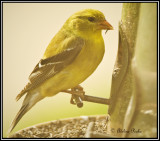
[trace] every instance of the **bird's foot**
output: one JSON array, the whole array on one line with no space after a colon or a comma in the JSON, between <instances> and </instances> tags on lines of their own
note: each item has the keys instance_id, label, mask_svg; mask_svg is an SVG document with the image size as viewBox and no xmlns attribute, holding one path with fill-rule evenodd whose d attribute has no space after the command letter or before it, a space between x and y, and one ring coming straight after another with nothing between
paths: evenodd
<instances>
[{"instance_id":1,"label":"bird's foot","mask_svg":"<svg viewBox=\"0 0 160 141\"><path fill-rule=\"evenodd\" d=\"M77 87L74 87L74 89L78 89L79 91L83 91L83 87L79 85L75 86Z\"/></svg>"},{"instance_id":2,"label":"bird's foot","mask_svg":"<svg viewBox=\"0 0 160 141\"><path fill-rule=\"evenodd\" d=\"M84 98L85 93L83 89L83 87L82 87L79 85L73 88L70 89L72 90L65 90L61 92L64 92L72 94L71 98L70 103L79 106L77 107L82 107L83 105L83 101L82 101Z\"/></svg>"},{"instance_id":3,"label":"bird's foot","mask_svg":"<svg viewBox=\"0 0 160 141\"><path fill-rule=\"evenodd\" d=\"M70 89L69 91L69 89L61 91L62 92L70 93L70 94L79 96L80 97L83 99L85 94L85 91L83 89L83 87L82 87L79 85L75 87Z\"/></svg>"},{"instance_id":4,"label":"bird's foot","mask_svg":"<svg viewBox=\"0 0 160 141\"><path fill-rule=\"evenodd\" d=\"M74 94L82 98L83 99L84 99L85 91L84 91L82 86L78 85L70 90L72 91L72 94Z\"/></svg>"},{"instance_id":5,"label":"bird's foot","mask_svg":"<svg viewBox=\"0 0 160 141\"><path fill-rule=\"evenodd\" d=\"M70 103L74 105L78 105L76 106L80 108L83 107L83 103L82 99L78 96L76 95L72 95L71 98Z\"/></svg>"}]
</instances>

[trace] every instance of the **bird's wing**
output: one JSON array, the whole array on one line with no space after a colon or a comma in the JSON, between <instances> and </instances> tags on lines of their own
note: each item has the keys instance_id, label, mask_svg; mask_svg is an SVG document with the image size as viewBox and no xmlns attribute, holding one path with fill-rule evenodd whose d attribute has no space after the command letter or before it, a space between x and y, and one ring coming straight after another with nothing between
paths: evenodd
<instances>
[{"instance_id":1,"label":"bird's wing","mask_svg":"<svg viewBox=\"0 0 160 141\"><path fill-rule=\"evenodd\" d=\"M71 38L70 42L67 48L65 46L65 49L60 53L49 58L45 59L41 59L32 72L29 77L30 82L29 82L23 90L17 95L16 100L18 100L28 91L35 88L41 84L46 80L52 77L58 73L64 68L73 62L80 52L85 43L83 39L79 37L75 37L77 38Z\"/></svg>"}]
</instances>

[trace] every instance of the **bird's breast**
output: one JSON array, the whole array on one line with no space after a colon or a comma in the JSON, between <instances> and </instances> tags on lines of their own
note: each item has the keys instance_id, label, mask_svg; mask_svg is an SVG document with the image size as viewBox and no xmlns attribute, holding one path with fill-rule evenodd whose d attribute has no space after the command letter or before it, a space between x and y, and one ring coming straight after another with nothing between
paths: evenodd
<instances>
[{"instance_id":1,"label":"bird's breast","mask_svg":"<svg viewBox=\"0 0 160 141\"><path fill-rule=\"evenodd\" d=\"M103 57L105 49L104 46L104 42L102 38L101 38L97 40L92 40L86 41L85 45L82 49L80 53L72 64L68 66L65 70L69 74L72 79L73 76L73 79L75 82L80 84L82 82L93 73L100 63Z\"/></svg>"},{"instance_id":2,"label":"bird's breast","mask_svg":"<svg viewBox=\"0 0 160 141\"><path fill-rule=\"evenodd\" d=\"M64 69L53 77L48 80L47 81L44 85L41 90L42 95L52 96L59 92L63 90L72 88L76 86L81 83L93 73L101 61L103 57L105 49L104 48L104 43L103 39L99 40L87 40L81 51L74 61Z\"/></svg>"}]
</instances>

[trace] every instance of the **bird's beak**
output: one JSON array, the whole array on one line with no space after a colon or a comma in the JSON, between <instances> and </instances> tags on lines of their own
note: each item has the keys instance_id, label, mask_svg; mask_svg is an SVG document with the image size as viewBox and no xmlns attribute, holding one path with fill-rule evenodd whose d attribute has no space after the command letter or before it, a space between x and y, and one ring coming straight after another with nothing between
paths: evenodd
<instances>
[{"instance_id":1,"label":"bird's beak","mask_svg":"<svg viewBox=\"0 0 160 141\"><path fill-rule=\"evenodd\" d=\"M104 29L109 30L113 30L113 29L112 25L107 21L106 20L99 22L98 28L99 27L102 31L103 29L106 30Z\"/></svg>"}]
</instances>

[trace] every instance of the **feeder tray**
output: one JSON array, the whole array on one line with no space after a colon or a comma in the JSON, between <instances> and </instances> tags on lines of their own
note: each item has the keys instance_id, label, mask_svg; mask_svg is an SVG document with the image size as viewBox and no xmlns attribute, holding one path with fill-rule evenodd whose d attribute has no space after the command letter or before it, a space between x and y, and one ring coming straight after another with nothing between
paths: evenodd
<instances>
[{"instance_id":1,"label":"feeder tray","mask_svg":"<svg viewBox=\"0 0 160 141\"><path fill-rule=\"evenodd\" d=\"M53 121L39 124L31 127L26 128L15 133L9 136L9 138L96 138L94 137L101 138L106 138L107 134L107 127L108 119L106 115L103 115L99 116L83 116L75 118L71 118L58 120Z\"/></svg>"}]
</instances>

